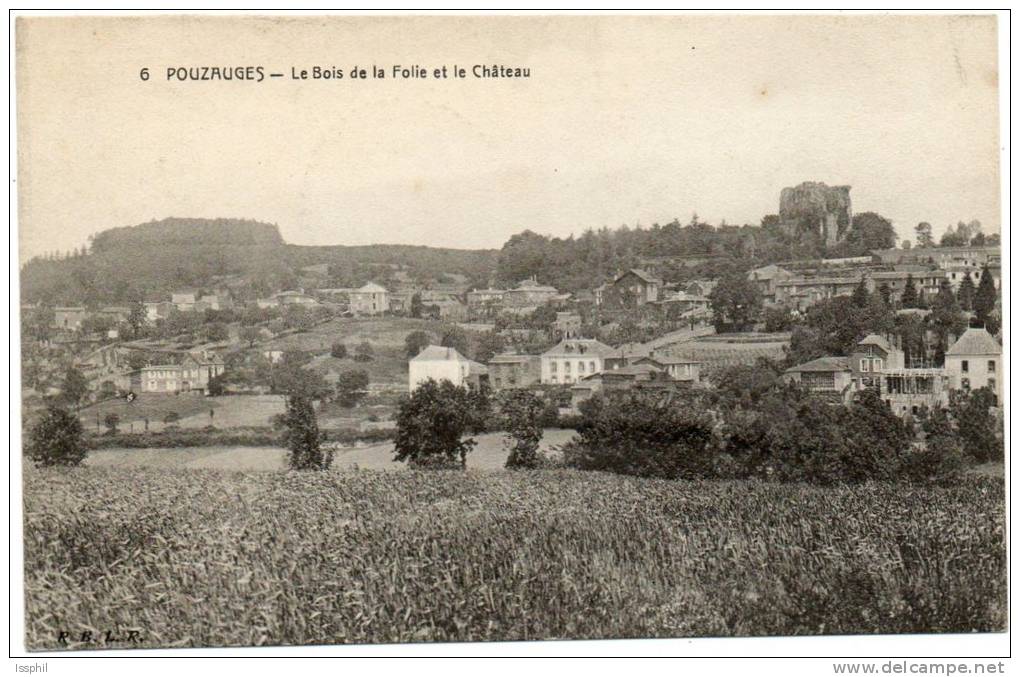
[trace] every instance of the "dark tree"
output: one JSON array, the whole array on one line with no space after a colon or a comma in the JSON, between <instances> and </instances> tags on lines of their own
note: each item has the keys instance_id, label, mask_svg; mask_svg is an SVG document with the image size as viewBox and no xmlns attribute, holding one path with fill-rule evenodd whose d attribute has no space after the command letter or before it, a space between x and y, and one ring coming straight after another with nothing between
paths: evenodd
<instances>
[{"instance_id":1,"label":"dark tree","mask_svg":"<svg viewBox=\"0 0 1020 677\"><path fill-rule=\"evenodd\" d=\"M883 302L887 306L891 306L892 302L891 289L887 283L883 282L878 288L879 295Z\"/></svg>"},{"instance_id":2,"label":"dark tree","mask_svg":"<svg viewBox=\"0 0 1020 677\"><path fill-rule=\"evenodd\" d=\"M346 345L341 342L335 342L331 344L330 354L333 358L342 359L346 358L348 355L348 351Z\"/></svg>"},{"instance_id":3,"label":"dark tree","mask_svg":"<svg viewBox=\"0 0 1020 677\"><path fill-rule=\"evenodd\" d=\"M997 299L997 295L993 277L987 265L983 268L978 286L974 296L973 304L973 308L977 320L982 323L988 326L990 317L995 309Z\"/></svg>"},{"instance_id":4,"label":"dark tree","mask_svg":"<svg viewBox=\"0 0 1020 677\"><path fill-rule=\"evenodd\" d=\"M932 233L932 227L930 223L926 222L920 222L915 228L917 246L921 248L928 248L936 246Z\"/></svg>"},{"instance_id":5,"label":"dark tree","mask_svg":"<svg viewBox=\"0 0 1020 677\"><path fill-rule=\"evenodd\" d=\"M104 423L107 429L107 434L113 435L117 434L120 421L120 416L114 412L110 412L104 418Z\"/></svg>"},{"instance_id":6,"label":"dark tree","mask_svg":"<svg viewBox=\"0 0 1020 677\"><path fill-rule=\"evenodd\" d=\"M38 466L78 466L85 460L88 450L85 440L83 427L76 415L59 406L50 406L30 430L28 443L25 448L26 455Z\"/></svg>"},{"instance_id":7,"label":"dark tree","mask_svg":"<svg viewBox=\"0 0 1020 677\"><path fill-rule=\"evenodd\" d=\"M957 291L957 300L961 310L968 311L972 310L976 292L976 288L970 275L965 273L964 277Z\"/></svg>"},{"instance_id":8,"label":"dark tree","mask_svg":"<svg viewBox=\"0 0 1020 677\"><path fill-rule=\"evenodd\" d=\"M440 342L440 346L453 348L463 355L469 355L469 342L466 332L458 326L452 325L444 329Z\"/></svg>"},{"instance_id":9,"label":"dark tree","mask_svg":"<svg viewBox=\"0 0 1020 677\"><path fill-rule=\"evenodd\" d=\"M359 401L365 397L369 383L369 376L367 372L363 370L349 370L339 374L336 385L336 393L339 404L347 409L356 406Z\"/></svg>"},{"instance_id":10,"label":"dark tree","mask_svg":"<svg viewBox=\"0 0 1020 677\"><path fill-rule=\"evenodd\" d=\"M163 421L166 427L176 427L176 425L180 419L180 415L176 412L172 411L167 413L164 417Z\"/></svg>"},{"instance_id":11,"label":"dark tree","mask_svg":"<svg viewBox=\"0 0 1020 677\"><path fill-rule=\"evenodd\" d=\"M430 340L428 336L424 331L417 330L408 334L405 339L405 350L406 354L409 359L416 356L426 347L430 344Z\"/></svg>"},{"instance_id":12,"label":"dark tree","mask_svg":"<svg viewBox=\"0 0 1020 677\"><path fill-rule=\"evenodd\" d=\"M866 307L869 301L869 294L864 277L862 277L851 296L851 302L855 307L860 308Z\"/></svg>"},{"instance_id":13,"label":"dark tree","mask_svg":"<svg viewBox=\"0 0 1020 677\"><path fill-rule=\"evenodd\" d=\"M229 338L229 332L226 324L219 322L215 322L205 326L204 333L205 339L210 342L218 342L226 340Z\"/></svg>"},{"instance_id":14,"label":"dark tree","mask_svg":"<svg viewBox=\"0 0 1020 677\"><path fill-rule=\"evenodd\" d=\"M757 320L762 304L761 294L757 286L746 278L745 274L738 272L731 272L720 280L709 296L713 312L713 320L718 332L730 328L737 330L746 330Z\"/></svg>"},{"instance_id":15,"label":"dark tree","mask_svg":"<svg viewBox=\"0 0 1020 677\"><path fill-rule=\"evenodd\" d=\"M486 332L477 338L474 351L473 359L483 363L488 363L494 355L505 349L505 339L499 334L495 332Z\"/></svg>"},{"instance_id":16,"label":"dark tree","mask_svg":"<svg viewBox=\"0 0 1020 677\"><path fill-rule=\"evenodd\" d=\"M472 439L462 439L470 432L479 432L481 428L471 393L466 388L455 386L446 380L439 383L429 378L417 387L410 397L401 403L397 419L397 435L395 441L395 460L407 462L412 466L434 468L466 467L466 456L477 443Z\"/></svg>"},{"instance_id":17,"label":"dark tree","mask_svg":"<svg viewBox=\"0 0 1020 677\"><path fill-rule=\"evenodd\" d=\"M410 303L410 316L413 318L422 318L423 306L420 293L417 292L412 295Z\"/></svg>"},{"instance_id":18,"label":"dark tree","mask_svg":"<svg viewBox=\"0 0 1020 677\"><path fill-rule=\"evenodd\" d=\"M502 400L500 408L504 421L506 435L502 443L508 454L505 464L506 468L535 468L541 465L542 459L539 448L543 433L541 425L541 417L545 405L541 398L526 390L511 390Z\"/></svg>"},{"instance_id":19,"label":"dark tree","mask_svg":"<svg viewBox=\"0 0 1020 677\"><path fill-rule=\"evenodd\" d=\"M856 254L865 254L873 250L893 248L896 246L896 233L891 221L874 212L862 212L853 215L852 224L847 234L846 241Z\"/></svg>"},{"instance_id":20,"label":"dark tree","mask_svg":"<svg viewBox=\"0 0 1020 677\"><path fill-rule=\"evenodd\" d=\"M248 344L249 348L253 347L260 337L260 333L257 327L253 326L245 326L240 329L239 334L240 340Z\"/></svg>"},{"instance_id":21,"label":"dark tree","mask_svg":"<svg viewBox=\"0 0 1020 677\"><path fill-rule=\"evenodd\" d=\"M365 362L373 360L374 356L374 349L371 343L364 341L355 348L354 361Z\"/></svg>"},{"instance_id":22,"label":"dark tree","mask_svg":"<svg viewBox=\"0 0 1020 677\"><path fill-rule=\"evenodd\" d=\"M72 366L66 370L61 387L61 393L64 400L73 408L77 409L88 394L88 381L82 372L77 368Z\"/></svg>"},{"instance_id":23,"label":"dark tree","mask_svg":"<svg viewBox=\"0 0 1020 677\"><path fill-rule=\"evenodd\" d=\"M980 462L999 461L1004 458L1004 441L1000 433L1002 429L993 411L993 407L997 404L994 392L988 388L981 388L970 392L956 390L951 394L949 410L954 420L963 449Z\"/></svg>"},{"instance_id":24,"label":"dark tree","mask_svg":"<svg viewBox=\"0 0 1020 677\"><path fill-rule=\"evenodd\" d=\"M293 395L287 398L286 411L281 420L285 429L284 442L288 449L288 467L293 470L328 470L333 460L333 450L322 448L323 437L319 430L311 399L301 395Z\"/></svg>"},{"instance_id":25,"label":"dark tree","mask_svg":"<svg viewBox=\"0 0 1020 677\"><path fill-rule=\"evenodd\" d=\"M908 273L905 283L905 287L901 299L901 304L903 308L913 308L918 307L918 296L916 286L912 275Z\"/></svg>"}]
</instances>

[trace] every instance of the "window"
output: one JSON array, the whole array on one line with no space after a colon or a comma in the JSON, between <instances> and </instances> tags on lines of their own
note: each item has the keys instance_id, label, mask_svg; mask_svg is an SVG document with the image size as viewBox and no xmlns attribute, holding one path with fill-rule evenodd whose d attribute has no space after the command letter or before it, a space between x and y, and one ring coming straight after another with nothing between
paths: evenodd
<instances>
[{"instance_id":1,"label":"window","mask_svg":"<svg viewBox=\"0 0 1020 677\"><path fill-rule=\"evenodd\" d=\"M883 367L883 361L881 358L873 359L873 371L881 371Z\"/></svg>"},{"instance_id":2,"label":"window","mask_svg":"<svg viewBox=\"0 0 1020 677\"><path fill-rule=\"evenodd\" d=\"M590 372L594 373L596 370L596 365L595 361L590 361L589 364L589 368Z\"/></svg>"},{"instance_id":3,"label":"window","mask_svg":"<svg viewBox=\"0 0 1020 677\"><path fill-rule=\"evenodd\" d=\"M968 360L962 360L961 363L961 370L964 374L969 372L969 364Z\"/></svg>"},{"instance_id":4,"label":"window","mask_svg":"<svg viewBox=\"0 0 1020 677\"><path fill-rule=\"evenodd\" d=\"M994 392L996 388L997 383L995 378L989 378L987 382L987 384L988 388Z\"/></svg>"},{"instance_id":5,"label":"window","mask_svg":"<svg viewBox=\"0 0 1020 677\"><path fill-rule=\"evenodd\" d=\"M579 362L578 365L578 372L580 373L584 373L585 371L585 363L583 362Z\"/></svg>"},{"instance_id":6,"label":"window","mask_svg":"<svg viewBox=\"0 0 1020 677\"><path fill-rule=\"evenodd\" d=\"M564 371L568 374L571 370L571 364L569 361L565 361L564 364Z\"/></svg>"},{"instance_id":7,"label":"window","mask_svg":"<svg viewBox=\"0 0 1020 677\"><path fill-rule=\"evenodd\" d=\"M987 371L990 373L994 374L996 371L996 361L994 360L988 360L987 367Z\"/></svg>"},{"instance_id":8,"label":"window","mask_svg":"<svg viewBox=\"0 0 1020 677\"><path fill-rule=\"evenodd\" d=\"M865 359L861 359L860 362L860 371L864 372L868 372L869 370L869 360Z\"/></svg>"},{"instance_id":9,"label":"window","mask_svg":"<svg viewBox=\"0 0 1020 677\"><path fill-rule=\"evenodd\" d=\"M550 371L555 373L557 371L557 367L558 363L555 361L551 361L550 364Z\"/></svg>"}]
</instances>

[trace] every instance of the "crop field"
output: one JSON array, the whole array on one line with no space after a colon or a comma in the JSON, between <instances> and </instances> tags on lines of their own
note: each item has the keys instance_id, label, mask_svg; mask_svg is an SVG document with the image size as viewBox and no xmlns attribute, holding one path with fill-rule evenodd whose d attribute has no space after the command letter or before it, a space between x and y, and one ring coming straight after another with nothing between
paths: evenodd
<instances>
[{"instance_id":1,"label":"crop field","mask_svg":"<svg viewBox=\"0 0 1020 677\"><path fill-rule=\"evenodd\" d=\"M59 644L60 632L137 632L138 643L99 646L179 647L442 641L994 631L1005 629L1007 611L1004 536L1003 481L973 476L950 488L929 489L878 484L826 489L755 482L668 482L562 470L523 472L352 472L304 473L88 467L67 471L25 470L26 643L32 649L75 648Z\"/></svg>"}]
</instances>

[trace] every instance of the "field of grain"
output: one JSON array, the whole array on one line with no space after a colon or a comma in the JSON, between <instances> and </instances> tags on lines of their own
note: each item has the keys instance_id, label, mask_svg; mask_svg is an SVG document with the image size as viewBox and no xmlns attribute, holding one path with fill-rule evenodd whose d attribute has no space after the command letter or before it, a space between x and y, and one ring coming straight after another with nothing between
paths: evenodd
<instances>
[{"instance_id":1,"label":"field of grain","mask_svg":"<svg viewBox=\"0 0 1020 677\"><path fill-rule=\"evenodd\" d=\"M70 470L27 470L25 490L26 642L33 649L60 648L60 632L138 632L139 646L221 646L541 639L992 631L1006 627L1003 481L973 477L951 488L930 489L878 484L829 489L750 482L669 482L568 471L501 472L349 472L303 473L89 467Z\"/></svg>"}]
</instances>

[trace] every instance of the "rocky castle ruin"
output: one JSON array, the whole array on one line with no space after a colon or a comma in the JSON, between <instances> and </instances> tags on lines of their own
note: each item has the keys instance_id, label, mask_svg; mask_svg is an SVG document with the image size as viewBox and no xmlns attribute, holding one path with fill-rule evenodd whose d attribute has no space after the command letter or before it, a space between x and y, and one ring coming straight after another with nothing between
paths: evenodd
<instances>
[{"instance_id":1,"label":"rocky castle ruin","mask_svg":"<svg viewBox=\"0 0 1020 677\"><path fill-rule=\"evenodd\" d=\"M793 187L783 188L780 195L779 219L782 226L791 234L809 232L817 233L826 246L832 246L844 240L851 224L852 214L850 195L850 186L830 186L820 182L805 182Z\"/></svg>"}]
</instances>

